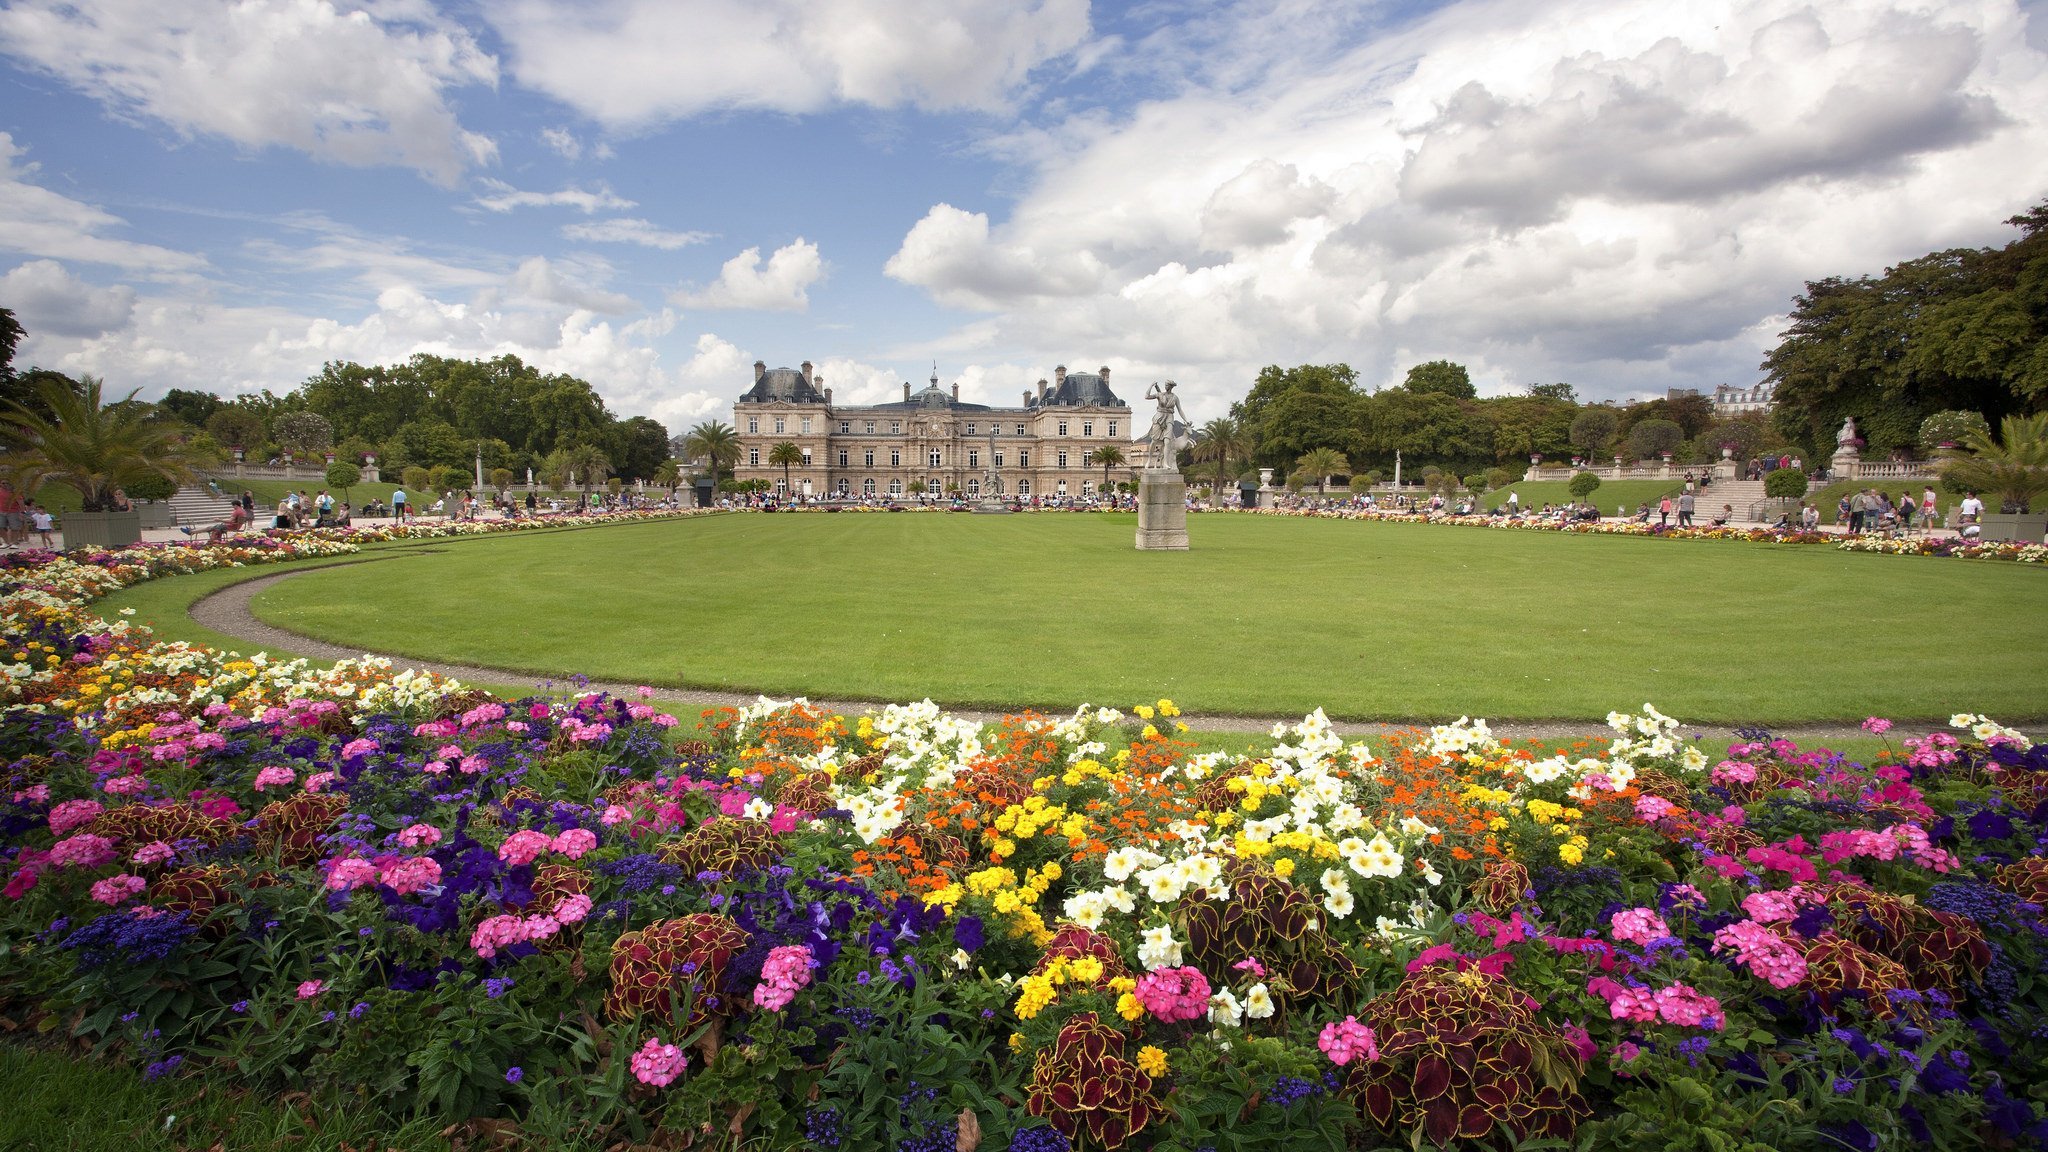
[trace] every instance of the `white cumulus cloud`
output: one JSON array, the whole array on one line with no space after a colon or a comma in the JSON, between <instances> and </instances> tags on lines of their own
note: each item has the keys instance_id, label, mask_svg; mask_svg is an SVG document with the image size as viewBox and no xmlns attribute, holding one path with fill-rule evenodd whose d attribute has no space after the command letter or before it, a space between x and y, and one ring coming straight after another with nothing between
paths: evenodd
<instances>
[{"instance_id":1,"label":"white cumulus cloud","mask_svg":"<svg viewBox=\"0 0 2048 1152\"><path fill-rule=\"evenodd\" d=\"M840 102L886 107L990 109L1003 106L1024 83L1033 68L1079 48L1089 35L1088 0L836 0L828 5L797 0L590 0L572 5L533 0L504 0L483 9L508 49L509 69L521 84L547 93L606 126L636 129L718 108L810 113Z\"/></svg>"},{"instance_id":2,"label":"white cumulus cloud","mask_svg":"<svg viewBox=\"0 0 2048 1152\"><path fill-rule=\"evenodd\" d=\"M564 238L594 243L625 243L669 251L708 241L714 234L700 231L675 231L661 228L644 219L621 217L604 220L572 223L561 229Z\"/></svg>"},{"instance_id":3,"label":"white cumulus cloud","mask_svg":"<svg viewBox=\"0 0 2048 1152\"><path fill-rule=\"evenodd\" d=\"M417 4L354 5L320 0L149 0L19 0L0 10L0 50L98 100L119 116L165 124L183 135L219 137L253 149L282 145L337 164L409 166L444 187L497 154L492 140L463 128L448 98L450 88L496 84L497 63L468 32Z\"/></svg>"},{"instance_id":4,"label":"white cumulus cloud","mask_svg":"<svg viewBox=\"0 0 2048 1152\"><path fill-rule=\"evenodd\" d=\"M742 309L772 311L805 311L809 307L808 288L823 277L826 269L817 245L799 238L774 252L763 262L759 247L749 247L725 263L717 280L702 289L681 289L670 297L679 306L712 309Z\"/></svg>"},{"instance_id":5,"label":"white cumulus cloud","mask_svg":"<svg viewBox=\"0 0 2048 1152\"><path fill-rule=\"evenodd\" d=\"M96 336L127 325L135 304L136 290L123 284L100 288L75 277L59 262L45 259L21 264L0 277L0 307L10 308L29 335Z\"/></svg>"},{"instance_id":6,"label":"white cumulus cloud","mask_svg":"<svg viewBox=\"0 0 2048 1152\"><path fill-rule=\"evenodd\" d=\"M137 272L164 274L187 273L203 267L206 261L196 255L104 235L125 225L125 221L99 208L59 194L31 181L37 169L33 163L18 163L23 154L9 133L0 132L0 249L59 259L110 265Z\"/></svg>"},{"instance_id":7,"label":"white cumulus cloud","mask_svg":"<svg viewBox=\"0 0 2048 1152\"><path fill-rule=\"evenodd\" d=\"M572 187L553 192L524 191L497 180L487 179L482 182L488 193L475 198L474 204L489 211L503 213L530 207L571 207L587 215L600 210L622 210L635 206L635 202L615 195L609 188L602 185L593 190Z\"/></svg>"}]
</instances>

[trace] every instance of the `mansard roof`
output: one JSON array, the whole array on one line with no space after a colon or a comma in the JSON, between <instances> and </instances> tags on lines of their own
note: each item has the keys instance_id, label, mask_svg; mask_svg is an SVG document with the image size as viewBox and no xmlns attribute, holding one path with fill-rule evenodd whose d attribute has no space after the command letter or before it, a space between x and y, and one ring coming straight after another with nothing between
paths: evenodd
<instances>
[{"instance_id":1,"label":"mansard roof","mask_svg":"<svg viewBox=\"0 0 2048 1152\"><path fill-rule=\"evenodd\" d=\"M1057 387L1047 394L1043 404L1051 406L1075 406L1128 407L1111 390L1101 375L1090 373L1067 373Z\"/></svg>"},{"instance_id":2,"label":"mansard roof","mask_svg":"<svg viewBox=\"0 0 2048 1152\"><path fill-rule=\"evenodd\" d=\"M777 368L764 371L758 378L754 386L740 398L740 403L760 403L776 401L795 403L825 403L824 397L799 369Z\"/></svg>"}]
</instances>

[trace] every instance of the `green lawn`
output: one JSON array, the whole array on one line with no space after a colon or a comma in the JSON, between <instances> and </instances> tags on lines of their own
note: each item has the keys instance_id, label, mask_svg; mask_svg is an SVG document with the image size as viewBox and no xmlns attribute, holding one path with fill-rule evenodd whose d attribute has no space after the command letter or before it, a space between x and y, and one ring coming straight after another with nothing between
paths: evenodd
<instances>
[{"instance_id":1,"label":"green lawn","mask_svg":"<svg viewBox=\"0 0 2048 1152\"><path fill-rule=\"evenodd\" d=\"M1659 480L1634 480L1604 481L1589 499L1606 515L1613 515L1624 504L1632 514L1638 504L1647 502L1653 505L1666 493L1677 495L1683 488L1683 478L1675 481ZM1486 509L1496 509L1505 503L1511 493L1519 495L1522 509L1541 508L1545 503L1564 504L1572 502L1568 475L1565 480L1518 483L1485 493L1480 500Z\"/></svg>"},{"instance_id":2,"label":"green lawn","mask_svg":"<svg viewBox=\"0 0 2048 1152\"><path fill-rule=\"evenodd\" d=\"M382 651L553 674L787 694L1067 709L1083 701L1124 705L1165 695L1205 714L1295 715L1320 704L1336 717L1589 719L1649 701L1686 720L1733 723L1854 721L1873 713L1934 716L1969 708L2017 721L2048 717L2048 574L2028 566L1844 554L1828 548L1671 541L1299 519L1195 516L1189 553L1135 553L1131 515L841 515L736 516L456 542L381 564L308 572L258 596L257 613L285 628Z\"/></svg>"}]
</instances>

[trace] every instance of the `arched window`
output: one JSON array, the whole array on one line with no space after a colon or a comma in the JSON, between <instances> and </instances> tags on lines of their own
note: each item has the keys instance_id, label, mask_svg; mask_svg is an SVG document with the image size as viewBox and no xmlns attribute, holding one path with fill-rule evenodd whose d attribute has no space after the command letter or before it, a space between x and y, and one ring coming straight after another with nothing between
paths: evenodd
<instances>
[{"instance_id":1,"label":"arched window","mask_svg":"<svg viewBox=\"0 0 2048 1152\"><path fill-rule=\"evenodd\" d=\"M838 481L837 488L838 493L842 496L846 496L850 494L850 483L848 479L843 478Z\"/></svg>"},{"instance_id":2,"label":"arched window","mask_svg":"<svg viewBox=\"0 0 2048 1152\"><path fill-rule=\"evenodd\" d=\"M975 478L969 478L966 483L966 490L969 495L979 495L980 491L980 481Z\"/></svg>"},{"instance_id":3,"label":"arched window","mask_svg":"<svg viewBox=\"0 0 2048 1152\"><path fill-rule=\"evenodd\" d=\"M903 482L899 479L890 479L888 487L889 494L893 497L902 495L903 491Z\"/></svg>"},{"instance_id":4,"label":"arched window","mask_svg":"<svg viewBox=\"0 0 2048 1152\"><path fill-rule=\"evenodd\" d=\"M1017 489L1019 496L1028 496L1031 492L1031 483L1029 479L1019 479Z\"/></svg>"},{"instance_id":5,"label":"arched window","mask_svg":"<svg viewBox=\"0 0 2048 1152\"><path fill-rule=\"evenodd\" d=\"M863 479L863 484L862 488L864 496L873 497L876 493L876 481L872 478Z\"/></svg>"}]
</instances>

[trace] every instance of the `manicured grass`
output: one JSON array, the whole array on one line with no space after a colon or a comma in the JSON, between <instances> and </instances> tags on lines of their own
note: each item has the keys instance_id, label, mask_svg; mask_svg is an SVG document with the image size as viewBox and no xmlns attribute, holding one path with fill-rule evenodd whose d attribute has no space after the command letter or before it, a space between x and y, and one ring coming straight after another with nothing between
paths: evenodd
<instances>
[{"instance_id":1,"label":"manicured grass","mask_svg":"<svg viewBox=\"0 0 2048 1152\"><path fill-rule=\"evenodd\" d=\"M2048 716L2048 573L2017 565L1847 554L1828 549L1279 518L1195 516L1191 553L1135 553L1132 515L843 515L728 516L531 538L509 536L454 542L383 564L311 572L259 595L256 612L279 626L375 650L554 674L789 694L1066 709L1085 701L1123 706L1164 695L1205 714L1297 715L1320 704L1334 717L1596 718L1649 701L1689 722L1853 722L1875 712L1941 716L1964 707L2019 721Z\"/></svg>"},{"instance_id":2,"label":"manicured grass","mask_svg":"<svg viewBox=\"0 0 2048 1152\"><path fill-rule=\"evenodd\" d=\"M1657 480L1633 480L1605 481L1589 498L1604 515L1612 515L1624 504L1632 514L1639 504L1647 502L1653 505L1666 493L1675 495L1683 489L1683 478L1675 481ZM1505 504L1510 493L1519 495L1521 507L1540 509L1545 503L1564 504L1573 502L1568 477L1564 480L1513 484L1484 494L1480 503L1487 509L1496 509Z\"/></svg>"},{"instance_id":3,"label":"manicured grass","mask_svg":"<svg viewBox=\"0 0 2048 1152\"><path fill-rule=\"evenodd\" d=\"M447 1123L432 1118L403 1122L380 1116L362 1103L283 1098L232 1087L221 1080L166 1078L151 1082L130 1068L0 1043L0 1082L8 1086L5 1104L0 1106L0 1148L14 1152L185 1152L202 1149L224 1152L270 1152L287 1147L299 1152L354 1152L393 1149L403 1152L445 1152L451 1145L440 1133Z\"/></svg>"}]
</instances>

